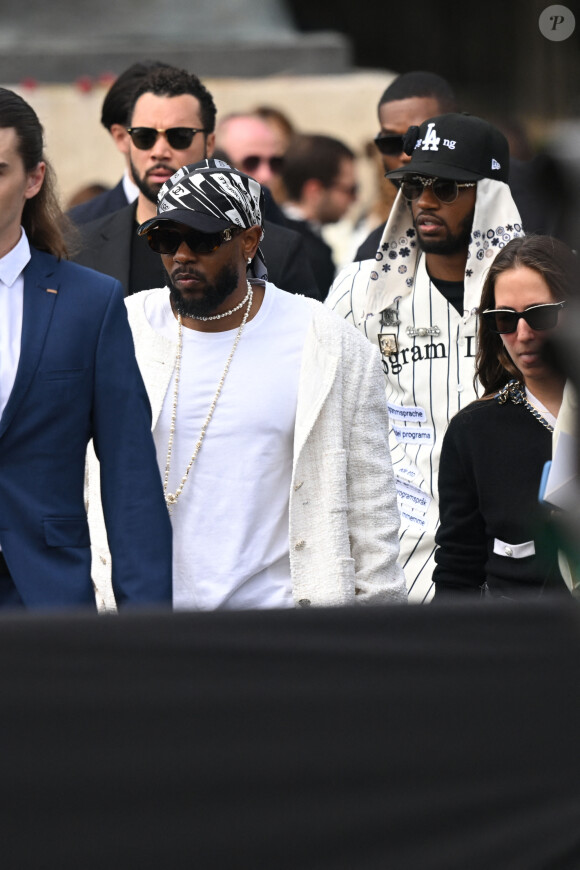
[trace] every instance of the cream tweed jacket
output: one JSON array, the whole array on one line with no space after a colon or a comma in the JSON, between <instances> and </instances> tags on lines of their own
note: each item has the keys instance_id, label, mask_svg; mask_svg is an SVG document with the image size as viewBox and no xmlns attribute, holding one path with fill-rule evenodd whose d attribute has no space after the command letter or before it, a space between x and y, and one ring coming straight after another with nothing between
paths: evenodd
<instances>
[{"instance_id":1,"label":"cream tweed jacket","mask_svg":"<svg viewBox=\"0 0 580 870\"><path fill-rule=\"evenodd\" d=\"M359 331L315 300L307 299L313 315L305 342L300 375L294 441L294 455L289 504L289 544L293 597L297 607L405 602L407 597L403 572L397 562L399 549L398 536L400 521L388 442L389 422L379 353ZM173 374L177 345L153 330L144 314L145 302L149 294L168 294L167 287L137 293L126 299L137 358L151 404L153 429L157 423ZM115 608L110 579L110 558L100 503L98 463L91 448L88 463L88 508L93 554L93 576L99 608L107 611Z\"/></svg>"}]
</instances>

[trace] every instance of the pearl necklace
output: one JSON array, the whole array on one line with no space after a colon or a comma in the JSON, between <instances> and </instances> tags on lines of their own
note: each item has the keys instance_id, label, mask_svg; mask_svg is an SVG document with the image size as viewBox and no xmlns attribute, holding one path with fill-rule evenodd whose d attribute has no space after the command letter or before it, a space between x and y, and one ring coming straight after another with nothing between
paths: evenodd
<instances>
[{"instance_id":1,"label":"pearl necklace","mask_svg":"<svg viewBox=\"0 0 580 870\"><path fill-rule=\"evenodd\" d=\"M235 352L251 309L253 297L252 285L247 281L248 292L240 304L226 313L197 319L204 320L211 320L223 318L237 311L247 302L247 307L240 325L215 394L211 403L208 414L203 424L191 458L179 485L174 493L168 492L168 486L176 424L182 352L182 318L178 313L178 346L175 367L175 380L171 421L163 486L166 503L170 512L180 496L194 462L198 454L219 398Z\"/></svg>"},{"instance_id":2,"label":"pearl necklace","mask_svg":"<svg viewBox=\"0 0 580 870\"><path fill-rule=\"evenodd\" d=\"M208 316L190 316L194 319L201 321L215 321L227 317L240 310L246 303L252 293L251 285L248 280L247 285L248 289L246 295L238 305L227 311L219 314Z\"/></svg>"}]
</instances>

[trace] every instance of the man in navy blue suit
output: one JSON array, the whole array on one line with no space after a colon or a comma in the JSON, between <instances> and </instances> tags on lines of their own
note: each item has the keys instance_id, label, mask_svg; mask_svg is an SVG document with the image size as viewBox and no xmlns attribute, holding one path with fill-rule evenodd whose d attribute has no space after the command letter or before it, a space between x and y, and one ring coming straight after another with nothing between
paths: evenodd
<instances>
[{"instance_id":1,"label":"man in navy blue suit","mask_svg":"<svg viewBox=\"0 0 580 870\"><path fill-rule=\"evenodd\" d=\"M171 531L152 439L150 408L135 357L120 285L114 279L63 260L66 250L59 224L61 215L54 192L50 168L43 157L43 130L32 108L13 92L0 87L0 607L53 608L96 606L90 572L91 552L84 498L85 451L91 438L101 462L102 499L113 562L113 586L118 605L152 605L171 602Z\"/></svg>"}]
</instances>

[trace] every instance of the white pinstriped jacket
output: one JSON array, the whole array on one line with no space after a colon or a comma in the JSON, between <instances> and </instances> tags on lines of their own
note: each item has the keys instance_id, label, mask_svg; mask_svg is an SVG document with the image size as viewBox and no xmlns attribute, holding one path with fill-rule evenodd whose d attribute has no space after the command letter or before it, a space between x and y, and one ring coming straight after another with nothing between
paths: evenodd
<instances>
[{"instance_id":1,"label":"white pinstriped jacket","mask_svg":"<svg viewBox=\"0 0 580 870\"><path fill-rule=\"evenodd\" d=\"M324 304L359 329L382 353L384 381L390 416L390 445L401 514L400 562L405 573L411 602L421 602L431 598L436 531L439 521L437 480L442 439L451 417L477 397L473 384L478 308L485 275L496 254L511 238L523 234L519 216L507 184L488 178L479 181L464 281L463 311L460 315L431 282L418 246L409 208L399 192L388 221L375 259L349 264L337 275Z\"/></svg>"}]
</instances>

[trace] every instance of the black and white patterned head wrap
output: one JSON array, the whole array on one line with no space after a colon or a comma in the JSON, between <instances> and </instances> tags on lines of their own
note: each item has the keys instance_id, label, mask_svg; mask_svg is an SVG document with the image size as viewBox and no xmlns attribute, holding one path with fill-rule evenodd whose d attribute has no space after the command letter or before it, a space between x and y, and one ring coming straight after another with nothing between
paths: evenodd
<instances>
[{"instance_id":1,"label":"black and white patterned head wrap","mask_svg":"<svg viewBox=\"0 0 580 870\"><path fill-rule=\"evenodd\" d=\"M157 216L147 221L138 228L138 235L144 235L150 229L167 221L181 223L203 232L214 233L235 226L247 228L257 225L261 227L263 236L264 194L260 184L254 179L219 159L205 159L199 162L181 167L161 188L158 195ZM248 277L263 280L267 280L267 269L262 252L259 247L248 269Z\"/></svg>"}]
</instances>

